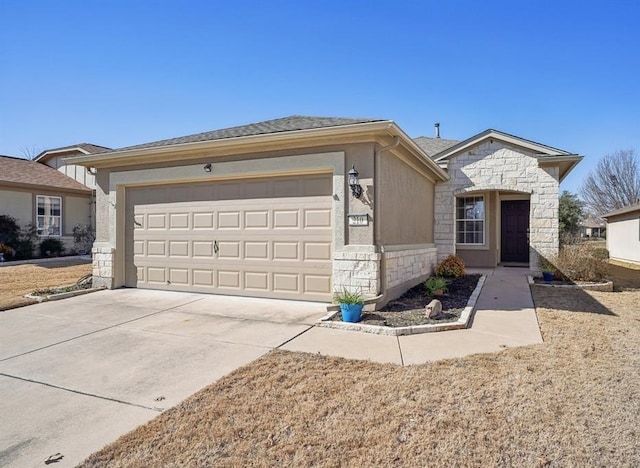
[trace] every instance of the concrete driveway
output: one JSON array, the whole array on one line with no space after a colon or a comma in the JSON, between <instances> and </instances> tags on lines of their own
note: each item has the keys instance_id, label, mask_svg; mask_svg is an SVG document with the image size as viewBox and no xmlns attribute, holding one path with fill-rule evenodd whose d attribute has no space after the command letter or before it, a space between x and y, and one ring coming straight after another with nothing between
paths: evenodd
<instances>
[{"instance_id":1,"label":"concrete driveway","mask_svg":"<svg viewBox=\"0 0 640 468\"><path fill-rule=\"evenodd\" d=\"M233 370L252 361L309 329L315 321L327 313L325 304L129 289L93 293L64 300L25 307L0 313L0 466L41 467L48 456L59 453L64 456L54 467L73 466L90 454Z\"/></svg>"}]
</instances>

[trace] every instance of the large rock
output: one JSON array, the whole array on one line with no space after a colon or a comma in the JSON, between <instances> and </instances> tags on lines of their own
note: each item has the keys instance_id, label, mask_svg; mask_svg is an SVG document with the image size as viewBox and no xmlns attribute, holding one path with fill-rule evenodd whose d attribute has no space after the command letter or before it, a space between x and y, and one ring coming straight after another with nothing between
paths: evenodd
<instances>
[{"instance_id":1,"label":"large rock","mask_svg":"<svg viewBox=\"0 0 640 468\"><path fill-rule=\"evenodd\" d=\"M425 307L425 314L427 318L432 319L438 319L443 317L442 306L441 301L434 299Z\"/></svg>"}]
</instances>

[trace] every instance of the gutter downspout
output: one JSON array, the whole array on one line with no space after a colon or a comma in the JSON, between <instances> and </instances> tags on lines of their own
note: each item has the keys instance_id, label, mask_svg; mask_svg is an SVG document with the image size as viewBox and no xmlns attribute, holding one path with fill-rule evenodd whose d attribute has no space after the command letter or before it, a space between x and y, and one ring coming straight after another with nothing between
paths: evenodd
<instances>
[{"instance_id":1,"label":"gutter downspout","mask_svg":"<svg viewBox=\"0 0 640 468\"><path fill-rule=\"evenodd\" d=\"M380 195L379 184L381 177L379 170L380 165L379 160L381 153L391 150L399 146L400 142L400 137L396 134L394 142L386 146L384 146L374 151L374 171L376 184L374 194L374 241L381 254L380 265L380 289L378 292L375 309L377 305L386 293L387 286L386 283L386 275L385 252L384 245L380 245L380 230L379 209Z\"/></svg>"}]
</instances>

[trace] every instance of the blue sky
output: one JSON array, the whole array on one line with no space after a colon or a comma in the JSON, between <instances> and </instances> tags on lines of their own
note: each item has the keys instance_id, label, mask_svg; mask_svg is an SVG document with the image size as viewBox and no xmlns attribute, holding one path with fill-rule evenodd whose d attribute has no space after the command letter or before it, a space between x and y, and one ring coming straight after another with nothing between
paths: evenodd
<instances>
[{"instance_id":1,"label":"blue sky","mask_svg":"<svg viewBox=\"0 0 640 468\"><path fill-rule=\"evenodd\" d=\"M640 2L634 1L373 1L122 1L118 0L46 1L0 0L0 154L21 156L24 148L44 149L82 142L118 147L295 114L387 118L395 120L410 136L433 135L433 122L440 122L443 138L464 139L490 127L584 155L585 159L562 185L573 192L601 155L633 146L640 152Z\"/></svg>"}]
</instances>

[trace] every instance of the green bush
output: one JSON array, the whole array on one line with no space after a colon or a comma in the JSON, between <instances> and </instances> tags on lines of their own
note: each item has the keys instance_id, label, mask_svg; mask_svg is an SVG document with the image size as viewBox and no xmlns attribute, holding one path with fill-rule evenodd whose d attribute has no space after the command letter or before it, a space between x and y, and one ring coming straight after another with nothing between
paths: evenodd
<instances>
[{"instance_id":1,"label":"green bush","mask_svg":"<svg viewBox=\"0 0 640 468\"><path fill-rule=\"evenodd\" d=\"M42 240L39 246L41 256L52 257L59 256L63 253L65 249L64 245L60 239L54 238L47 238Z\"/></svg>"},{"instance_id":2,"label":"green bush","mask_svg":"<svg viewBox=\"0 0 640 468\"><path fill-rule=\"evenodd\" d=\"M426 289L429 293L429 295L433 297L435 295L436 291L440 290L443 292L447 292L447 281L442 277L436 276L432 276L426 280L424 284Z\"/></svg>"},{"instance_id":3,"label":"green bush","mask_svg":"<svg viewBox=\"0 0 640 468\"><path fill-rule=\"evenodd\" d=\"M465 264L462 259L455 255L450 255L441 262L436 266L435 271L436 276L446 277L451 278L457 278L466 276Z\"/></svg>"}]
</instances>

